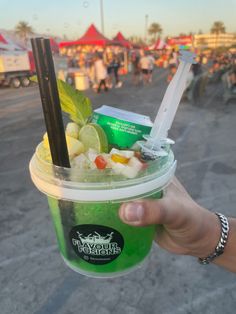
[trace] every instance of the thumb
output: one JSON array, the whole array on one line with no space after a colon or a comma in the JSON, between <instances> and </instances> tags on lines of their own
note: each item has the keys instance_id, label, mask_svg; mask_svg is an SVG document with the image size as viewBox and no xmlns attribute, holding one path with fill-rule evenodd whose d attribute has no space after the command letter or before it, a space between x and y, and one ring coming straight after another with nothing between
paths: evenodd
<instances>
[{"instance_id":1,"label":"thumb","mask_svg":"<svg viewBox=\"0 0 236 314\"><path fill-rule=\"evenodd\" d=\"M122 221L128 224L137 226L141 226L155 224L168 224L172 223L174 219L173 214L168 208L165 198L160 200L142 200L134 202L123 203L119 211L119 215Z\"/></svg>"}]
</instances>

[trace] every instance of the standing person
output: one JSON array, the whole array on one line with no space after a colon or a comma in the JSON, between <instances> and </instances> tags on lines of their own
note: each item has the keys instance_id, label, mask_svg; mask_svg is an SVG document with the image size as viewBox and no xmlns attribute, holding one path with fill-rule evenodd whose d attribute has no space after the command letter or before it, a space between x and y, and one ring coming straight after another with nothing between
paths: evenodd
<instances>
[{"instance_id":1,"label":"standing person","mask_svg":"<svg viewBox=\"0 0 236 314\"><path fill-rule=\"evenodd\" d=\"M148 55L149 63L149 75L148 80L150 84L152 82L153 72L155 61L155 59L151 53Z\"/></svg>"},{"instance_id":2,"label":"standing person","mask_svg":"<svg viewBox=\"0 0 236 314\"><path fill-rule=\"evenodd\" d=\"M107 58L107 84L108 88L112 89L111 88L113 87L112 80L112 75L114 70L113 65L113 54L110 54Z\"/></svg>"},{"instance_id":3,"label":"standing person","mask_svg":"<svg viewBox=\"0 0 236 314\"><path fill-rule=\"evenodd\" d=\"M120 81L119 76L120 61L118 56L116 55L114 55L113 62L113 68L116 84L117 85L114 87L119 88L122 86L122 82Z\"/></svg>"},{"instance_id":4,"label":"standing person","mask_svg":"<svg viewBox=\"0 0 236 314\"><path fill-rule=\"evenodd\" d=\"M97 54L94 65L95 70L95 74L96 78L98 84L97 93L100 93L101 87L103 86L105 91L108 91L108 89L106 85L107 71L106 67L102 58L102 56L98 55Z\"/></svg>"},{"instance_id":5,"label":"standing person","mask_svg":"<svg viewBox=\"0 0 236 314\"><path fill-rule=\"evenodd\" d=\"M167 82L169 83L171 81L177 70L177 66L175 64L171 64L169 67L169 72L167 78Z\"/></svg>"},{"instance_id":6,"label":"standing person","mask_svg":"<svg viewBox=\"0 0 236 314\"><path fill-rule=\"evenodd\" d=\"M142 73L143 84L146 85L148 83L149 79L149 72L150 62L148 56L145 54L141 57L140 62L140 66Z\"/></svg>"},{"instance_id":7,"label":"standing person","mask_svg":"<svg viewBox=\"0 0 236 314\"><path fill-rule=\"evenodd\" d=\"M89 80L90 86L92 86L92 88L95 84L95 76L94 63L94 59L92 55L93 54L88 54L86 60L86 69Z\"/></svg>"},{"instance_id":8,"label":"standing person","mask_svg":"<svg viewBox=\"0 0 236 314\"><path fill-rule=\"evenodd\" d=\"M178 56L175 50L173 49L169 57L169 65L177 65L178 61Z\"/></svg>"},{"instance_id":9,"label":"standing person","mask_svg":"<svg viewBox=\"0 0 236 314\"><path fill-rule=\"evenodd\" d=\"M201 74L202 72L202 65L201 60L203 59L199 57L198 59L197 57L197 63L191 65L193 66L191 67L193 72L194 76L197 76Z\"/></svg>"},{"instance_id":10,"label":"standing person","mask_svg":"<svg viewBox=\"0 0 236 314\"><path fill-rule=\"evenodd\" d=\"M136 51L131 54L132 73L132 80L134 85L138 85L138 84L140 80L140 67L139 65L140 61L140 57L137 51Z\"/></svg>"}]
</instances>

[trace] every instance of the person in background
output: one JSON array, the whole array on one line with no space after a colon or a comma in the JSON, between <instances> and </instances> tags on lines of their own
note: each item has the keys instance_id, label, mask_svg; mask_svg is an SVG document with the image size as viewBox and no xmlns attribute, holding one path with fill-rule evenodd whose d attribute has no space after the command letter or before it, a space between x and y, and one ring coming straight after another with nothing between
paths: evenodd
<instances>
[{"instance_id":1,"label":"person in background","mask_svg":"<svg viewBox=\"0 0 236 314\"><path fill-rule=\"evenodd\" d=\"M159 200L155 200L145 199L137 201L123 203L119 211L119 216L123 222L132 226L160 225L156 230L156 237L155 239L159 246L172 253L192 256L197 258L200 263L205 265L212 262L231 271L236 273L236 218L227 218L223 215L218 213L214 213L204 208L196 203L177 179L174 178L165 193L163 198Z\"/></svg>"},{"instance_id":2,"label":"person in background","mask_svg":"<svg viewBox=\"0 0 236 314\"><path fill-rule=\"evenodd\" d=\"M143 84L145 85L148 84L149 80L149 74L150 62L148 57L146 53L143 53L145 54L141 57L140 62L139 62L142 73Z\"/></svg>"},{"instance_id":3,"label":"person in background","mask_svg":"<svg viewBox=\"0 0 236 314\"><path fill-rule=\"evenodd\" d=\"M90 85L92 88L95 84L95 75L94 62L94 58L92 54L88 53L86 57L86 69L89 80Z\"/></svg>"},{"instance_id":4,"label":"person in background","mask_svg":"<svg viewBox=\"0 0 236 314\"><path fill-rule=\"evenodd\" d=\"M185 90L189 90L191 87L191 85L194 79L194 75L193 73L192 66L189 72L188 72L186 84Z\"/></svg>"},{"instance_id":5,"label":"person in background","mask_svg":"<svg viewBox=\"0 0 236 314\"><path fill-rule=\"evenodd\" d=\"M131 55L132 72L132 80L134 85L138 85L140 80L140 68L139 64L140 60L140 57L137 51L134 51Z\"/></svg>"},{"instance_id":6,"label":"person in background","mask_svg":"<svg viewBox=\"0 0 236 314\"><path fill-rule=\"evenodd\" d=\"M173 49L171 53L170 52L169 61L169 65L177 65L178 61L178 56L177 52Z\"/></svg>"},{"instance_id":7,"label":"person in background","mask_svg":"<svg viewBox=\"0 0 236 314\"><path fill-rule=\"evenodd\" d=\"M192 65L192 69L194 77L195 77L201 74L202 72L202 61L203 57L201 56L197 58L196 59L197 63L193 64Z\"/></svg>"},{"instance_id":8,"label":"person in background","mask_svg":"<svg viewBox=\"0 0 236 314\"><path fill-rule=\"evenodd\" d=\"M97 55L95 58L94 67L95 71L95 75L98 85L97 89L97 93L100 93L101 89L102 85L103 86L105 91L108 91L108 89L106 85L107 71L107 70L102 57L101 55Z\"/></svg>"},{"instance_id":9,"label":"person in background","mask_svg":"<svg viewBox=\"0 0 236 314\"><path fill-rule=\"evenodd\" d=\"M151 53L148 55L149 63L149 73L148 77L149 75L148 80L150 84L152 81L153 75L153 71L155 63L155 59Z\"/></svg>"},{"instance_id":10,"label":"person in background","mask_svg":"<svg viewBox=\"0 0 236 314\"><path fill-rule=\"evenodd\" d=\"M169 67L169 72L167 78L167 82L169 83L172 79L177 70L177 68L176 64L171 64Z\"/></svg>"},{"instance_id":11,"label":"person in background","mask_svg":"<svg viewBox=\"0 0 236 314\"><path fill-rule=\"evenodd\" d=\"M228 72L227 78L228 86L231 90L232 91L235 93L236 93L236 66L234 66L232 70Z\"/></svg>"},{"instance_id":12,"label":"person in background","mask_svg":"<svg viewBox=\"0 0 236 314\"><path fill-rule=\"evenodd\" d=\"M108 88L112 89L111 88L113 87L112 80L113 70L114 72L113 65L113 54L110 53L107 58L107 84Z\"/></svg>"},{"instance_id":13,"label":"person in background","mask_svg":"<svg viewBox=\"0 0 236 314\"><path fill-rule=\"evenodd\" d=\"M119 76L120 62L119 57L116 55L114 55L113 62L113 68L116 84L115 86L116 88L120 88L122 86L122 82L120 80Z\"/></svg>"}]
</instances>

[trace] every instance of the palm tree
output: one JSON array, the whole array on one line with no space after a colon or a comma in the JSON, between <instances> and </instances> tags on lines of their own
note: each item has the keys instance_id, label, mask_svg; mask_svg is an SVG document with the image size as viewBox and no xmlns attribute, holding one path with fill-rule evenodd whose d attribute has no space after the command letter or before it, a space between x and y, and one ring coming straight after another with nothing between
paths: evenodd
<instances>
[{"instance_id":1,"label":"palm tree","mask_svg":"<svg viewBox=\"0 0 236 314\"><path fill-rule=\"evenodd\" d=\"M215 49L217 46L218 42L219 34L227 32L226 31L226 29L224 23L220 21L215 21L217 22L214 22L212 27L211 29L211 33L214 34L215 34Z\"/></svg>"},{"instance_id":2,"label":"palm tree","mask_svg":"<svg viewBox=\"0 0 236 314\"><path fill-rule=\"evenodd\" d=\"M163 31L161 25L157 23L152 23L149 28L148 31L149 35L153 35L154 42L155 41L157 40L157 36L158 34L160 38L160 36Z\"/></svg>"},{"instance_id":3,"label":"palm tree","mask_svg":"<svg viewBox=\"0 0 236 314\"><path fill-rule=\"evenodd\" d=\"M16 26L15 28L15 32L18 36L22 38L26 46L27 42L27 37L32 34L33 34L33 29L28 23L24 21L20 21Z\"/></svg>"}]
</instances>

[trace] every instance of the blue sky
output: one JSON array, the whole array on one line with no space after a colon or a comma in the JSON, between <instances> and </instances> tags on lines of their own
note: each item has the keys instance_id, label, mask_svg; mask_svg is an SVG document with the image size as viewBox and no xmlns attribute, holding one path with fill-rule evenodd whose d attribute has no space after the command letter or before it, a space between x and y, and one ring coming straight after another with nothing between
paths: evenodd
<instances>
[{"instance_id":1,"label":"blue sky","mask_svg":"<svg viewBox=\"0 0 236 314\"><path fill-rule=\"evenodd\" d=\"M201 29L204 32L208 32L214 21L219 20L224 21L227 31L232 32L236 32L236 0L200 0L196 1L186 0L103 0L105 28L105 35L109 37L113 36L120 30L128 37L132 35L144 36L145 30L145 15L148 15L148 24L155 22L160 23L163 29L163 35L177 35L181 32L197 32ZM90 23L94 22L101 30L100 7L100 0L90 0L86 1L82 0L0 0L0 29L13 29L17 22L21 20L27 21L34 29L38 33L49 33L61 36L65 34L72 39L76 39L82 35Z\"/></svg>"}]
</instances>

